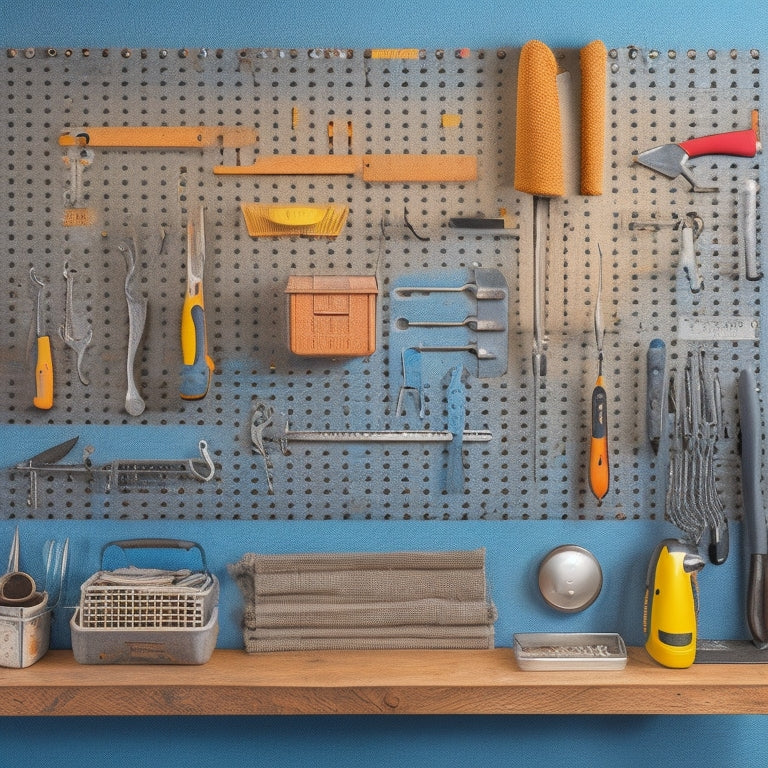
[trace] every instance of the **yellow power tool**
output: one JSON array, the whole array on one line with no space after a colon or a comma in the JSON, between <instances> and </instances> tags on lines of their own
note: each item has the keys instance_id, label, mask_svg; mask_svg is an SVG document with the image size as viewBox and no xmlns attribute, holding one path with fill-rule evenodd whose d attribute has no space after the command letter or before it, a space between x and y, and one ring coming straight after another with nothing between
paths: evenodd
<instances>
[{"instance_id":1,"label":"yellow power tool","mask_svg":"<svg viewBox=\"0 0 768 768\"><path fill-rule=\"evenodd\" d=\"M646 638L645 647L650 656L659 663L670 668L687 668L694 663L696 652L698 596L696 575L704 565L704 560L692 546L680 540L670 538L662 541L655 549L648 570L643 621Z\"/></svg>"}]
</instances>

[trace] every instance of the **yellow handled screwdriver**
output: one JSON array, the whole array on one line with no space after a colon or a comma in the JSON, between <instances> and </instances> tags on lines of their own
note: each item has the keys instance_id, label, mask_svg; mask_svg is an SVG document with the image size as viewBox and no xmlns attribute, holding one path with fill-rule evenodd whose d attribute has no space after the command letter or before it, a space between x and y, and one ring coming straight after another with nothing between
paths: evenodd
<instances>
[{"instance_id":1,"label":"yellow handled screwdriver","mask_svg":"<svg viewBox=\"0 0 768 768\"><path fill-rule=\"evenodd\" d=\"M43 410L49 410L53 404L54 378L50 336L43 333L42 306L42 291L45 285L37 276L33 268L30 268L30 278L37 288L36 309L36 319L35 323L36 333L35 389L35 394L33 398L33 403L36 408Z\"/></svg>"},{"instance_id":2,"label":"yellow handled screwdriver","mask_svg":"<svg viewBox=\"0 0 768 768\"><path fill-rule=\"evenodd\" d=\"M214 365L213 361L208 354L203 289L203 274L205 258L204 210L201 205L197 224L190 213L187 226L187 289L182 310L181 327L181 342L183 363L181 377L180 392L182 399L192 400L201 399L207 394Z\"/></svg>"},{"instance_id":3,"label":"yellow handled screwdriver","mask_svg":"<svg viewBox=\"0 0 768 768\"><path fill-rule=\"evenodd\" d=\"M602 252L598 244L599 263L598 287L594 312L594 327L598 357L598 376L592 394L592 415L589 460L589 483L591 491L600 502L608 492L610 480L610 469L608 453L607 412L607 396L605 388L602 369L603 365L603 349L604 329L601 306L602 294Z\"/></svg>"}]
</instances>

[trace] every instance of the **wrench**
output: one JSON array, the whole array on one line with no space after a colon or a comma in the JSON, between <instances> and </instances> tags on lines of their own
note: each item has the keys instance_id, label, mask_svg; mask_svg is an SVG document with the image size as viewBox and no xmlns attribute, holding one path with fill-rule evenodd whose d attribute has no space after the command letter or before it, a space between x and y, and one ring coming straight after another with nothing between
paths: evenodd
<instances>
[{"instance_id":1,"label":"wrench","mask_svg":"<svg viewBox=\"0 0 768 768\"><path fill-rule=\"evenodd\" d=\"M465 326L476 332L485 331L501 331L505 330L505 325L498 321L490 319L479 319L475 316L467 316L464 320L458 321L413 321L401 317L396 320L396 326L398 329L405 330L416 327L461 327Z\"/></svg>"},{"instance_id":2,"label":"wrench","mask_svg":"<svg viewBox=\"0 0 768 768\"><path fill-rule=\"evenodd\" d=\"M92 339L93 332L90 326L85 336L77 337L74 334L73 291L74 276L77 272L65 262L63 274L66 282L65 317L64 324L59 327L59 335L65 343L76 352L76 363L78 376L83 385L88 385L89 381L82 371L82 364L85 351Z\"/></svg>"}]
</instances>

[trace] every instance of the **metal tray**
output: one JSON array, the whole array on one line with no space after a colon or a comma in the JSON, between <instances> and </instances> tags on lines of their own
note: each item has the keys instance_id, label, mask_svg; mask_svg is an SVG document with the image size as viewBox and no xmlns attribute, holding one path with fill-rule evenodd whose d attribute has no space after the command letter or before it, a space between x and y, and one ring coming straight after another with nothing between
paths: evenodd
<instances>
[{"instance_id":1,"label":"metal tray","mask_svg":"<svg viewBox=\"0 0 768 768\"><path fill-rule=\"evenodd\" d=\"M521 670L619 670L625 668L627 661L626 645L620 635L613 633L523 633L513 635L516 660Z\"/></svg>"}]
</instances>

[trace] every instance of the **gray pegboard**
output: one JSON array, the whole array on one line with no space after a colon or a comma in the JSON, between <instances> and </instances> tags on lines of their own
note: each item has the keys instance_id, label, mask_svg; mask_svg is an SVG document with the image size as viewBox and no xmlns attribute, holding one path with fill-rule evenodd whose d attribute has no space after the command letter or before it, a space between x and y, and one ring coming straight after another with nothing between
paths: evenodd
<instances>
[{"instance_id":1,"label":"gray pegboard","mask_svg":"<svg viewBox=\"0 0 768 768\"><path fill-rule=\"evenodd\" d=\"M74 433L96 446L94 460L193 457L198 439L207 439L219 469L210 483L171 481L108 493L78 476L41 478L39 507L29 510L25 474L13 472L5 512L11 517L342 519L644 518L663 516L666 457L650 450L644 428L645 353L651 338L662 337L676 365L690 349L703 347L722 380L729 433L717 446L718 485L730 517L739 516L736 375L743 364L759 364L764 341L681 340L679 317L757 319L763 282L746 282L740 260L737 200L744 179L764 181L759 159L708 158L690 165L718 194L691 193L683 179L669 180L631 163L635 153L658 144L748 127L752 109L760 109L763 87L757 51L661 52L626 47L609 52L606 194L591 199L577 195L579 52L559 51L569 193L550 205L547 296L548 370L537 404L531 390L532 200L513 189L517 51L419 51L417 58L374 58L369 52L342 50L23 50L6 52L0 86L8 153L0 168L7 192L0 232L6 245L0 335L0 414L10 437L3 465L10 466ZM504 376L467 379L467 429L491 429L491 442L464 445L464 491L447 493L445 444L290 443L290 456L268 443L275 493L269 494L263 462L250 443L250 415L254 398L265 400L297 430L445 429L449 418L445 392L433 391L423 420L412 411L396 414L399 361L390 356L391 285L405 275L442 269L451 274L478 266L502 270L509 288L508 369ZM377 275L377 351L367 359L303 359L288 352L285 287L290 274ZM257 156L336 153L440 153L477 155L478 182L374 184L352 176L214 176L214 165L250 164ZM206 207L205 295L210 349L216 365L208 397L191 403L178 397L180 316L185 280L187 210L201 201ZM173 150L65 148L57 144L60 132L90 125L246 125L259 130L256 147ZM612 472L610 493L599 506L586 485L587 437L596 360L592 330L598 243L602 248ZM250 238L239 205L253 202L349 205L347 224L337 239ZM122 246L136 237L140 284L149 301L148 322L135 369L147 410L137 418L124 412L127 323ZM56 400L50 412L33 409L29 349L34 310L30 266L47 282L43 306L55 362ZM85 356L88 386L78 380L73 353L57 336L64 317L64 262L77 270L75 309L95 334ZM667 223L692 211L705 223L697 244L706 288L694 297L677 273L678 231ZM450 216L496 215L504 207L515 227L510 236L469 235L447 227ZM68 208L84 208L92 219L86 226L63 226ZM461 116L458 127L442 127L442 114ZM631 223L648 219L664 225L637 229Z\"/></svg>"}]
</instances>

